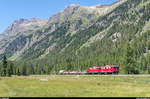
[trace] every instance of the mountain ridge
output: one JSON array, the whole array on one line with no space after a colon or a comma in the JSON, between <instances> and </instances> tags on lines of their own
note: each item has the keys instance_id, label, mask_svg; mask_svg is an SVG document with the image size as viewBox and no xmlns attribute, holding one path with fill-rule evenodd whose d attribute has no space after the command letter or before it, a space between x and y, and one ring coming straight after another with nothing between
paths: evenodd
<instances>
[{"instance_id":1,"label":"mountain ridge","mask_svg":"<svg viewBox=\"0 0 150 99\"><path fill-rule=\"evenodd\" d=\"M17 21L16 21L11 25L6 30L3 34L8 34L8 36L4 36L6 37L6 39L2 39L0 45L0 55L7 54L9 58L14 60L19 59L27 54L32 55L34 52L37 53L37 57L44 56L45 56L51 52L57 45L60 39L68 38L68 37L72 36L81 31L88 28L94 24L97 20L100 16L101 17L110 12L121 4L125 2L127 0L120 0L120 2L116 2L112 5L107 6L101 5L99 9L98 7L97 9L98 5L89 7L85 6L82 6L74 4L70 5L66 8L50 17L48 20L36 19L35 18L29 19L21 19ZM37 21L41 21L41 27L37 27L35 30L35 27L38 26L34 24L29 25L26 23L37 23ZM22 27L24 27L27 26L27 30L26 28L22 29ZM29 26L33 25L33 29ZM20 27L20 32L18 28L18 27ZM42 46L46 46L43 49ZM15 24L16 26L17 24L16 29L15 28ZM69 43L66 47L70 44L72 43ZM11 34L13 34L14 35L9 35ZM23 26L20 25L24 24L23 25Z\"/></svg>"}]
</instances>

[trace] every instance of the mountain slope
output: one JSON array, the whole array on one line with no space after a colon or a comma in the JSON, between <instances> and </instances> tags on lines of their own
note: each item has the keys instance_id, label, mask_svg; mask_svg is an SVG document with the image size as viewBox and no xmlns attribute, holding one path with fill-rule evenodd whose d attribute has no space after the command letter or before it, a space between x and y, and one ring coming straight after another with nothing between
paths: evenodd
<instances>
[{"instance_id":1,"label":"mountain slope","mask_svg":"<svg viewBox=\"0 0 150 99\"><path fill-rule=\"evenodd\" d=\"M12 60L26 59L31 58L41 58L43 57L52 51L55 46L59 43L59 41L69 37L70 35L72 36L78 32L87 28L93 24L95 23L98 18L99 17L109 12L119 5L125 1L122 1L118 2L114 3L116 4L106 6L102 5L92 6L93 7L88 7L77 5L74 4L69 6L60 12L51 17L48 21L46 20L34 19L20 19L19 21L15 21L13 24L8 27L0 37L0 55L1 57L4 53L5 54Z\"/></svg>"},{"instance_id":2,"label":"mountain slope","mask_svg":"<svg viewBox=\"0 0 150 99\"><path fill-rule=\"evenodd\" d=\"M112 64L121 65L121 61L126 41L129 41L134 47L135 53L135 57L138 63L136 65L137 68L142 68L141 70L142 72L148 69L143 69L142 60L146 52L148 53L147 48L150 49L150 44L149 35L150 31L145 29L148 26L150 18L150 4L148 3L146 5L142 6L145 2L149 2L147 1L149 0L143 0L143 2L140 0L127 0L127 1L120 5L118 7L111 11L107 14L98 18L98 20L92 25L88 28L80 31L73 35L74 36L68 35L67 37L65 36L58 40L58 41L55 47L45 58L41 59L40 64L39 61L34 64L38 64L41 66L46 66L43 64L49 64L52 69L54 67L53 66L58 64L57 69L58 67L58 70L62 69L69 70L77 70L77 67L79 63L80 65L80 70L89 68L89 66L97 65L101 65ZM148 65L144 65L145 67L143 68L148 68Z\"/></svg>"},{"instance_id":3,"label":"mountain slope","mask_svg":"<svg viewBox=\"0 0 150 99\"><path fill-rule=\"evenodd\" d=\"M20 37L19 41L15 42L18 43L22 42L22 35L28 35L33 32L33 31L42 27L44 26L47 21L48 20L42 20L33 18L31 19L21 19L17 21L14 21L0 36L0 54L2 54L6 52L8 48L12 54L13 53L17 50L23 49L21 48L25 46L21 44L18 47L17 44L13 46L10 44L15 40ZM10 54L9 51L7 54ZM16 47L15 48L15 49L12 48ZM9 56L11 55L7 55Z\"/></svg>"},{"instance_id":4,"label":"mountain slope","mask_svg":"<svg viewBox=\"0 0 150 99\"><path fill-rule=\"evenodd\" d=\"M14 21L13 24L10 25L3 33L3 34L7 36L10 35L14 34L15 36L15 33L24 32L24 31L36 29L41 27L48 21L46 20L42 20L33 18L31 19L27 20L29 19L21 19L18 21Z\"/></svg>"},{"instance_id":5,"label":"mountain slope","mask_svg":"<svg viewBox=\"0 0 150 99\"><path fill-rule=\"evenodd\" d=\"M69 6L65 9L51 17L48 21L39 28L32 30L28 29L25 31L16 34L12 36L7 36L13 38L8 43L8 39L2 39L0 45L2 50L0 55L6 54L10 59L15 60L19 62L22 61L26 61L34 66L35 70L42 70L37 73L46 72L48 67L52 72L55 68L53 67L56 66L58 70L62 69L69 70L76 70L80 68L80 70L84 70L94 65L104 65L108 64L121 65L122 57L126 41L130 42L134 48L135 53L135 59L137 62L135 66L137 68L141 68L141 72L146 72L149 65L145 65L149 63L148 59L150 58L149 52L150 48L149 32L150 33L149 29L150 15L150 5L149 0L122 0L110 5L99 5L90 7L86 7L74 4ZM143 60L147 62L144 63L143 64Z\"/></svg>"},{"instance_id":6,"label":"mountain slope","mask_svg":"<svg viewBox=\"0 0 150 99\"><path fill-rule=\"evenodd\" d=\"M6 54L9 59L14 60L18 62L18 66L23 63L23 65L25 61L28 67L32 67L34 71L38 74L48 73L54 71L54 70L59 71L60 69L69 70L87 70L90 66L99 65L105 65L109 64L118 65L122 67L122 58L125 46L127 41L130 42L134 49L134 57L136 61L135 67L136 71L143 73L147 73L150 68L149 62L150 56L150 34L149 26L150 18L150 4L149 0L122 0L110 5L99 5L90 7L86 7L74 4L69 6L63 10L53 16L49 19L44 22L38 27L33 22L33 28L28 28L21 29L22 28L21 24L27 24L29 23L20 23L14 27L11 32L11 25L6 31L10 31L3 34L0 38L0 56ZM18 28L23 31L18 32ZM7 34L8 36L3 35Z\"/></svg>"}]
</instances>

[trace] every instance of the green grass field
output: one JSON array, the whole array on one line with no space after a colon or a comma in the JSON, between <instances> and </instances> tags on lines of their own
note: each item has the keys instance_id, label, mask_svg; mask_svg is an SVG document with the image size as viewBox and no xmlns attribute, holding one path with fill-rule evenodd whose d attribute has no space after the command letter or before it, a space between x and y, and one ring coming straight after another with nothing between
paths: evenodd
<instances>
[{"instance_id":1,"label":"green grass field","mask_svg":"<svg viewBox=\"0 0 150 99\"><path fill-rule=\"evenodd\" d=\"M25 77L21 76L20 77L16 76L14 76L10 78L0 78L0 97L150 97L150 76L101 76L80 76L74 75L66 76L62 75L52 76L41 76L37 75L35 76L29 76ZM40 81L41 78L46 78L49 80L47 81Z\"/></svg>"}]
</instances>

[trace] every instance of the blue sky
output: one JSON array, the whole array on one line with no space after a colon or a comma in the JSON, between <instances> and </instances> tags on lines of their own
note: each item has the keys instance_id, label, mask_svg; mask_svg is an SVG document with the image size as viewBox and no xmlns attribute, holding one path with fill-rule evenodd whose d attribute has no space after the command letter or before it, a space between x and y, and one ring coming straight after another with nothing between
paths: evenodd
<instances>
[{"instance_id":1,"label":"blue sky","mask_svg":"<svg viewBox=\"0 0 150 99\"><path fill-rule=\"evenodd\" d=\"M0 0L0 33L2 33L12 22L21 18L29 19L30 18L34 18L47 19L51 16L58 12L66 7L71 4L77 4L85 6L91 6L99 4L110 4L116 1L117 0Z\"/></svg>"}]
</instances>

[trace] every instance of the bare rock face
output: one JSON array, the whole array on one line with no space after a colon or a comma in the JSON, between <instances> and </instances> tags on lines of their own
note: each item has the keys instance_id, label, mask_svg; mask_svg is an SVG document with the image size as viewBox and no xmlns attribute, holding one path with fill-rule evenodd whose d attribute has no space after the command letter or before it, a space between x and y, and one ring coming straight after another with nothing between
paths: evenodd
<instances>
[{"instance_id":1,"label":"bare rock face","mask_svg":"<svg viewBox=\"0 0 150 99\"><path fill-rule=\"evenodd\" d=\"M36 29L42 27L47 21L48 20L44 20L32 18L33 19L22 19L14 21L2 34L7 35L15 34L21 32L23 32L30 29Z\"/></svg>"},{"instance_id":2,"label":"bare rock face","mask_svg":"<svg viewBox=\"0 0 150 99\"><path fill-rule=\"evenodd\" d=\"M119 5L125 1L126 0L122 0L122 1L114 3L113 5L104 5L104 4L93 6L81 6L76 4L72 4L67 7L63 10L57 13L51 17L50 18L48 21L48 26L50 25L52 26L56 24L58 25L54 27L58 27L61 26L61 23L66 22L70 22L69 33L74 34L79 31L89 27L90 26L95 22L96 22L96 19L101 16L104 15L112 10Z\"/></svg>"}]
</instances>

